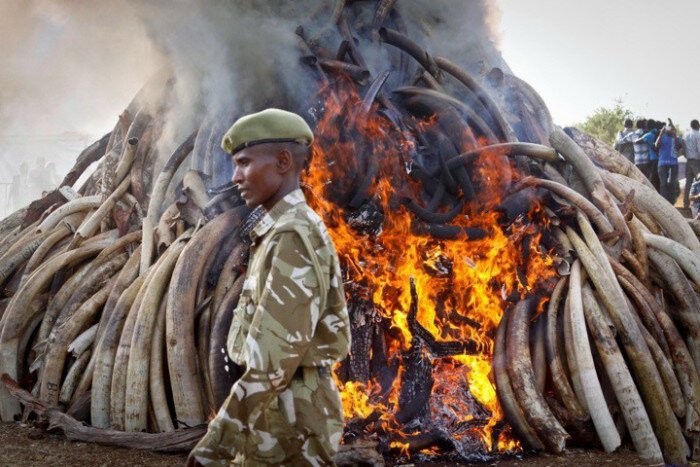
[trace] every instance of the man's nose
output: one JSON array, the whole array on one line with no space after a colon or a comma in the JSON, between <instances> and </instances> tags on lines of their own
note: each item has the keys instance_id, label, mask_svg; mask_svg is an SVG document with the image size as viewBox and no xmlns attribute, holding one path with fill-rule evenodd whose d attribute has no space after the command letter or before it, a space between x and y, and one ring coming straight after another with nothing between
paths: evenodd
<instances>
[{"instance_id":1,"label":"man's nose","mask_svg":"<svg viewBox=\"0 0 700 467\"><path fill-rule=\"evenodd\" d=\"M232 182L235 184L240 184L243 180L242 172L236 165L234 168L234 172L232 178Z\"/></svg>"}]
</instances>

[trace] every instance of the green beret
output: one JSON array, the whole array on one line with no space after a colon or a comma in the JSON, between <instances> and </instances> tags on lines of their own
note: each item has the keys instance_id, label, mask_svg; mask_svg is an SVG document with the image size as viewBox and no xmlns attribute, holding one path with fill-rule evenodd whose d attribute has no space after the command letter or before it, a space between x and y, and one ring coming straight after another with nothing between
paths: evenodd
<instances>
[{"instance_id":1,"label":"green beret","mask_svg":"<svg viewBox=\"0 0 700 467\"><path fill-rule=\"evenodd\" d=\"M302 117L294 113L274 108L270 108L260 112L244 116L238 119L225 134L222 141L223 150L233 155L244 148L263 143L282 142L296 142L310 145L314 138L311 129Z\"/></svg>"}]
</instances>

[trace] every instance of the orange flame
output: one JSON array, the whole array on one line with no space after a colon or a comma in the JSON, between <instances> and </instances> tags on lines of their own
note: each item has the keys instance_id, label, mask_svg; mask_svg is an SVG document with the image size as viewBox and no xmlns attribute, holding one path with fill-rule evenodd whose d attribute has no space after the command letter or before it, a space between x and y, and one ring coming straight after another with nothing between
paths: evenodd
<instances>
[{"instance_id":1,"label":"orange flame","mask_svg":"<svg viewBox=\"0 0 700 467\"><path fill-rule=\"evenodd\" d=\"M411 138L378 112L375 104L367 115L359 115L360 98L354 86L342 82L335 91L338 99L325 97L325 110L315 129L317 137L311 164L304 178L310 204L325 220L343 266L344 279L362 287L353 287L353 295L362 292L382 317L388 319L398 339L387 337L389 357L397 358L410 347L413 335L407 322L411 301L409 279L414 278L419 300L417 320L437 341L474 340L481 351L477 354L433 359L434 384L431 404L433 417L442 416L461 422L473 419L472 409L455 388L467 389L479 405L488 411L488 419L477 431L487 449L516 449L517 441L499 437L497 447L492 446L492 429L503 417L490 374L494 331L508 305L507 298L515 293L526 293L543 281L554 276L553 261L540 245L541 226L546 225L544 210L536 208L524 219L505 228L498 223L498 214L492 209L501 202L506 173L511 169L502 154L489 153L474 162L472 172L480 187L474 201L467 204L451 225L483 228L488 234L482 239L445 241L415 234L412 228L414 217L399 201L404 195L419 199L422 186L406 174L415 145ZM342 390L343 406L346 418L367 417L377 410L383 414L380 423L383 430L401 430L390 413L398 407L401 371L388 395L381 397L379 383L338 382ZM338 205L347 201L363 182L364 174L374 162L377 171L367 190L384 216L380 234L364 233L353 228ZM418 127L434 125L434 118L417 122ZM395 442L397 448L404 443Z\"/></svg>"},{"instance_id":2,"label":"orange flame","mask_svg":"<svg viewBox=\"0 0 700 467\"><path fill-rule=\"evenodd\" d=\"M410 456L409 449L409 444L407 443L402 442L398 441L395 441L391 442L389 447L393 449L396 449L400 451L400 453L399 457L403 456L408 457Z\"/></svg>"}]
</instances>

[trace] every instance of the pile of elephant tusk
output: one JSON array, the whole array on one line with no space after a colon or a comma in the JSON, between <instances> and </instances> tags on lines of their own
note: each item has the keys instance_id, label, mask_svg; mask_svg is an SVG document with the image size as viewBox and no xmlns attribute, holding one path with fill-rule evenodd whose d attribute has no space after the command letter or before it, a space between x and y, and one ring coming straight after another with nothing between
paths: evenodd
<instances>
[{"instance_id":1,"label":"pile of elephant tusk","mask_svg":"<svg viewBox=\"0 0 700 467\"><path fill-rule=\"evenodd\" d=\"M507 75L503 85L518 96L516 109L505 113L498 86L489 88L449 59L432 56L406 35L393 1L380 1L370 26L358 28L350 11L353 2L338 2L331 14L342 48L331 56L300 27L297 32L302 61L319 87L327 90L338 79L352 83L363 98L351 116L354 125L362 125L371 111L437 155L435 170L413 171L432 201L424 209L418 199L400 201L438 241L462 241L484 237L482 231L449 225L467 203L473 202L477 180L472 166L482 156L502 158L513 172L504 177L506 200L530 193L524 213L537 201L549 216L548 238L559 276L542 311L534 295L524 295L506 311L496 331L492 367L493 382L506 420L525 450L561 453L571 444L600 446L611 453L627 438L644 461L686 464L700 437L700 223L686 219L654 190L641 172L612 148L580 131L555 127L541 98L525 82ZM105 430L132 433L132 438L113 437L114 443L138 447L191 446L195 439L182 435L182 429L199 429L225 399L237 374L222 354L231 316L241 292L248 252L247 234L263 213L245 208L232 185L213 186L212 176L224 162L218 147L225 126L211 115L164 160L158 156L170 78L159 76L146 86L149 95L160 95L158 105L144 105L138 95L120 116L114 130L84 150L60 187L0 222L0 371L7 386L0 385L0 419L6 422L54 409L53 423L69 427L74 438L106 442ZM372 196L371 187L377 176L375 154L358 163L364 168L341 210L358 209ZM355 35L387 48L391 73L370 73ZM436 118L432 128L416 128L409 119L428 115ZM71 187L93 162L98 167L78 190ZM173 440L133 441L159 432L175 434ZM67 419L88 420L92 428L68 424Z\"/></svg>"},{"instance_id":2,"label":"pile of elephant tusk","mask_svg":"<svg viewBox=\"0 0 700 467\"><path fill-rule=\"evenodd\" d=\"M684 218L675 207L664 200L633 165L606 145L572 128L566 133L557 129L550 135L550 143L565 160L544 169L545 179L524 177L513 189L535 186L549 190L559 205L572 207L567 220L557 218L552 229L559 242L558 258L560 278L544 311L534 319L532 300L524 299L505 315L498 329L493 364L498 394L509 421L527 447L561 453L567 443L583 439L590 421L603 448L610 453L619 447L627 433L640 457L646 461L686 464L691 453L689 446L697 442L700 407L698 403L700 356L697 339L700 322L698 263L700 249L695 222ZM569 177L562 176L566 165L571 168Z\"/></svg>"},{"instance_id":3,"label":"pile of elephant tusk","mask_svg":"<svg viewBox=\"0 0 700 467\"><path fill-rule=\"evenodd\" d=\"M157 219L152 208L143 216L144 199L135 188L141 175L136 163L149 151L141 145L153 119L137 111L130 123L122 120L111 136L89 147L79 160L98 152L103 154L99 171L77 193L66 184L58 191L63 198L32 220L32 209L55 196L54 192L1 222L4 253L1 259L4 297L2 304L0 372L21 383L34 375L33 394L50 406L63 407L69 415L89 413L92 426L135 432L175 430L166 393L173 394L179 427L205 424L213 406L223 402L235 375L224 370L225 360L209 357L221 354L232 308L238 299L248 250L242 225L250 212L239 201L232 189L213 197L208 193L198 172L186 171L168 199L165 194L179 165L191 152L195 138L189 138L177 149L160 172L149 197L169 204ZM20 404L3 388L0 401L2 421L11 421L21 414ZM171 386L164 387L166 373Z\"/></svg>"}]
</instances>

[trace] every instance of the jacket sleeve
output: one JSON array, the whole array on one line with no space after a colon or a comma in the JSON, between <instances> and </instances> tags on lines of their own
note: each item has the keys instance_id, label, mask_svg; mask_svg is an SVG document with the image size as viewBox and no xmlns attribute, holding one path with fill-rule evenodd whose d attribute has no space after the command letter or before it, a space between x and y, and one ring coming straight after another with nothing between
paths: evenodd
<instances>
[{"instance_id":1,"label":"jacket sleeve","mask_svg":"<svg viewBox=\"0 0 700 467\"><path fill-rule=\"evenodd\" d=\"M319 291L319 280L311 258L302 240L295 231L282 231L272 239L265 260L270 266L269 273L252 321L250 330L245 343L246 369L243 375L234 385L229 396L215 418L209 425L208 433L193 451L195 457L202 465L227 465L237 452L243 452L245 438L266 406L288 386L308 347L319 319L321 299Z\"/></svg>"}]
</instances>

